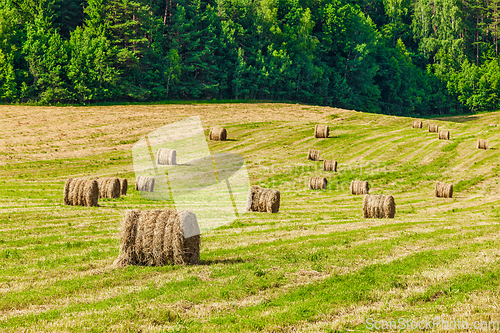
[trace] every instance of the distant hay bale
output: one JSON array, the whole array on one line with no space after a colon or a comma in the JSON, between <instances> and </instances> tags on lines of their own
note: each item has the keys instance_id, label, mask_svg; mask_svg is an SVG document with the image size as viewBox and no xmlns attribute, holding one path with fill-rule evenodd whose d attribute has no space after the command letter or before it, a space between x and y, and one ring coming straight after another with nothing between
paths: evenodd
<instances>
[{"instance_id":1,"label":"distant hay bale","mask_svg":"<svg viewBox=\"0 0 500 333\"><path fill-rule=\"evenodd\" d=\"M249 211L275 213L279 212L280 200L280 191L264 188L255 185L250 188L247 201L247 211Z\"/></svg>"},{"instance_id":2,"label":"distant hay bale","mask_svg":"<svg viewBox=\"0 0 500 333\"><path fill-rule=\"evenodd\" d=\"M158 165L176 165L176 150L172 149L164 148L159 148L157 152L156 163Z\"/></svg>"},{"instance_id":3,"label":"distant hay bale","mask_svg":"<svg viewBox=\"0 0 500 333\"><path fill-rule=\"evenodd\" d=\"M121 178L120 181L120 195L122 196L127 194L128 186L128 182L126 178Z\"/></svg>"},{"instance_id":4,"label":"distant hay bale","mask_svg":"<svg viewBox=\"0 0 500 333\"><path fill-rule=\"evenodd\" d=\"M488 142L486 140L482 139L478 139L477 146L478 149L486 149L484 150L488 149Z\"/></svg>"},{"instance_id":5,"label":"distant hay bale","mask_svg":"<svg viewBox=\"0 0 500 333\"><path fill-rule=\"evenodd\" d=\"M326 125L317 125L319 124L315 125L315 132L314 134L315 138L328 138L329 134L329 127Z\"/></svg>"},{"instance_id":6,"label":"distant hay bale","mask_svg":"<svg viewBox=\"0 0 500 333\"><path fill-rule=\"evenodd\" d=\"M154 177L142 176L137 176L136 181L135 188L137 191L148 192L153 192L154 190L155 181Z\"/></svg>"},{"instance_id":7,"label":"distant hay bale","mask_svg":"<svg viewBox=\"0 0 500 333\"><path fill-rule=\"evenodd\" d=\"M495 124L489 124L489 126L493 127L497 127L499 125Z\"/></svg>"},{"instance_id":8,"label":"distant hay bale","mask_svg":"<svg viewBox=\"0 0 500 333\"><path fill-rule=\"evenodd\" d=\"M120 178L113 177L110 177L106 178L96 178L95 180L97 181L99 189L99 198L119 198L121 193L121 183L119 179Z\"/></svg>"},{"instance_id":9,"label":"distant hay bale","mask_svg":"<svg viewBox=\"0 0 500 333\"><path fill-rule=\"evenodd\" d=\"M330 171L337 172L337 161L331 160L324 160L323 163L323 170L326 171Z\"/></svg>"},{"instance_id":10,"label":"distant hay bale","mask_svg":"<svg viewBox=\"0 0 500 333\"><path fill-rule=\"evenodd\" d=\"M429 124L428 127L428 131L430 132L434 132L438 133L439 126L436 124Z\"/></svg>"},{"instance_id":11,"label":"distant hay bale","mask_svg":"<svg viewBox=\"0 0 500 333\"><path fill-rule=\"evenodd\" d=\"M353 180L352 179L350 186L350 193L354 195L369 194L369 185L367 181Z\"/></svg>"},{"instance_id":12,"label":"distant hay bale","mask_svg":"<svg viewBox=\"0 0 500 333\"><path fill-rule=\"evenodd\" d=\"M422 128L423 126L423 125L422 121L418 120L414 120L412 126L414 128Z\"/></svg>"},{"instance_id":13,"label":"distant hay bale","mask_svg":"<svg viewBox=\"0 0 500 333\"><path fill-rule=\"evenodd\" d=\"M437 182L435 186L435 191L434 193L436 197L447 198L452 198L453 194L453 185L439 182Z\"/></svg>"},{"instance_id":14,"label":"distant hay bale","mask_svg":"<svg viewBox=\"0 0 500 333\"><path fill-rule=\"evenodd\" d=\"M323 189L326 190L328 181L327 180L326 178L322 177L311 177L309 183L309 189L315 190L319 190Z\"/></svg>"},{"instance_id":15,"label":"distant hay bale","mask_svg":"<svg viewBox=\"0 0 500 333\"><path fill-rule=\"evenodd\" d=\"M438 134L438 139L443 140L450 140L450 132L448 131L439 131Z\"/></svg>"},{"instance_id":16,"label":"distant hay bale","mask_svg":"<svg viewBox=\"0 0 500 333\"><path fill-rule=\"evenodd\" d=\"M393 196L389 195L374 195L366 194L363 200L363 218L394 218L396 209L395 206L395 202Z\"/></svg>"},{"instance_id":17,"label":"distant hay bale","mask_svg":"<svg viewBox=\"0 0 500 333\"><path fill-rule=\"evenodd\" d=\"M215 141L225 141L227 138L227 132L225 128L217 127L213 127L215 128L211 128L209 135L209 139Z\"/></svg>"},{"instance_id":18,"label":"distant hay bale","mask_svg":"<svg viewBox=\"0 0 500 333\"><path fill-rule=\"evenodd\" d=\"M123 267L129 265L156 266L162 266L170 264L181 265L195 264L199 263L200 243L200 232L196 215L189 211L178 211L171 209L149 211L131 210L127 212L120 230L120 254L114 262L114 266Z\"/></svg>"},{"instance_id":19,"label":"distant hay bale","mask_svg":"<svg viewBox=\"0 0 500 333\"><path fill-rule=\"evenodd\" d=\"M308 160L319 161L320 157L320 151L311 148L308 150L308 154L307 158Z\"/></svg>"},{"instance_id":20,"label":"distant hay bale","mask_svg":"<svg viewBox=\"0 0 500 333\"><path fill-rule=\"evenodd\" d=\"M69 178L66 182L64 187L63 196L63 202L65 205L82 206L93 207L98 206L99 191L97 182L94 180L89 180L78 178Z\"/></svg>"}]
</instances>

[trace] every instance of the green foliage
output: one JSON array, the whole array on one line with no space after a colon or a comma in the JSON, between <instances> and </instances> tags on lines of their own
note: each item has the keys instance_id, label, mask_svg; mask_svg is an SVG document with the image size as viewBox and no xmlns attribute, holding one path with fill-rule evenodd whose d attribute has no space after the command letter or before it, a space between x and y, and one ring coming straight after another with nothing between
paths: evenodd
<instances>
[{"instance_id":1,"label":"green foliage","mask_svg":"<svg viewBox=\"0 0 500 333\"><path fill-rule=\"evenodd\" d=\"M500 1L419 0L415 2L404 0L216 0L174 1L116 0L23 0L17 1L5 0L0 2L0 101L33 101L41 103L65 102L158 101L170 99L259 99L288 100L398 115L427 115L496 109L500 104L498 89L498 44L500 12Z\"/></svg>"}]
</instances>

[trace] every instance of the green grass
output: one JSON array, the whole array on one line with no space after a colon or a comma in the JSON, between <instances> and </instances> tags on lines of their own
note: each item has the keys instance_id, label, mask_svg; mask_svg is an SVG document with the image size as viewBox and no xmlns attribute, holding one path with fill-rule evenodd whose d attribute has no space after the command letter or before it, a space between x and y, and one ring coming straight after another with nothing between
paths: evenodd
<instances>
[{"instance_id":1,"label":"green grass","mask_svg":"<svg viewBox=\"0 0 500 333\"><path fill-rule=\"evenodd\" d=\"M464 123L432 120L451 131L451 141L437 140L437 136L424 130L410 128L411 119L308 106L293 106L316 115L312 118L227 121L230 142L208 142L212 152L234 152L245 157L252 184L279 189L282 200L279 214L249 213L231 223L202 235L200 264L195 266L140 267L114 268L112 264L119 250L119 225L127 208L149 209L172 206L172 202L160 202L143 198L133 189L134 177L130 144L156 127L148 123L133 125L142 132L103 141L111 149L66 158L56 154L44 159L22 159L14 161L15 153L1 151L0 189L0 331L141 332L328 332L367 331L365 319L387 320L442 317L480 320L495 319L500 279L499 259L500 201L498 194L499 150L480 151L473 148L476 137L489 137L493 145L500 135L487 125L498 113L480 115L477 119ZM129 178L129 195L116 199L101 199L99 207L71 207L62 205L62 191L66 177L118 176ZM371 194L393 194L396 202L396 218L388 220L366 220L361 217L362 196L348 195L349 185L353 179L369 180ZM339 161L338 173L322 172L322 163L305 160L310 147L321 150L321 157ZM433 198L435 181L454 183L454 199ZM309 191L306 184L311 176L328 177L327 191ZM330 138L315 140L312 136L315 123L330 124ZM87 146L97 145L112 133L89 132ZM288 106L271 104L263 107L270 114ZM6 147L17 147L26 152L43 150L9 143ZM238 105L231 106L231 113L245 115ZM169 112L163 112L163 123L171 122ZM225 123L225 115L216 113L217 122ZM54 141L52 147L64 147L64 141ZM41 147L46 140L41 136L37 140ZM193 115L187 106L185 116Z\"/></svg>"}]
</instances>

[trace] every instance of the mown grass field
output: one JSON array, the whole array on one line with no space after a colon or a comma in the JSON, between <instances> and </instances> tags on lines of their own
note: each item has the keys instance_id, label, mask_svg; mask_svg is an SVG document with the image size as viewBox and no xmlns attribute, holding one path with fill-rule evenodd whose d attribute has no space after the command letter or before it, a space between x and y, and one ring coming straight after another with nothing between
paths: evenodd
<instances>
[{"instance_id":1,"label":"mown grass field","mask_svg":"<svg viewBox=\"0 0 500 333\"><path fill-rule=\"evenodd\" d=\"M412 119L321 107L286 104L225 104L217 105L175 105L91 107L0 107L0 332L56 332L330 332L367 330L365 320L423 319L500 320L500 158L500 127L489 127L490 123L500 124L500 112L431 120L451 132L451 141L437 140L437 133L411 128ZM230 141L208 143L212 152L235 152L245 157L252 184L280 189L282 201L279 214L248 213L231 224L202 235L200 265L188 266L114 268L112 264L118 253L118 230L126 208L162 208L172 203L145 200L133 188L132 144L146 134L166 124L199 114L208 135L209 126L225 125ZM119 199L102 199L98 208L63 206L62 191L66 177L116 176L129 178L129 194ZM362 219L362 197L348 194L351 179L368 180L372 194L392 194L397 202L395 219ZM339 161L338 173L322 172L320 163L305 160L310 147L321 150L321 157ZM454 183L453 199L433 198L435 181ZM328 191L308 191L307 182L312 175L328 177ZM329 124L330 139L313 139L314 124ZM477 137L488 139L491 150L476 150Z\"/></svg>"}]
</instances>

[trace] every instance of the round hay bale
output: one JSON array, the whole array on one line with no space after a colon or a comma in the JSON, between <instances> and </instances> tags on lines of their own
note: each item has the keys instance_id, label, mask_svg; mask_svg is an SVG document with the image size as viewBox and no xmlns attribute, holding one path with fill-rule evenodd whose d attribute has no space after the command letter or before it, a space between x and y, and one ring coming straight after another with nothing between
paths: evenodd
<instances>
[{"instance_id":1,"label":"round hay bale","mask_svg":"<svg viewBox=\"0 0 500 333\"><path fill-rule=\"evenodd\" d=\"M121 193L121 183L119 178L113 177L108 177L104 178L98 178L94 179L96 180L98 184L99 194L99 198L119 198Z\"/></svg>"},{"instance_id":2,"label":"round hay bale","mask_svg":"<svg viewBox=\"0 0 500 333\"><path fill-rule=\"evenodd\" d=\"M126 178L121 178L120 181L120 195L122 196L127 194L128 188L128 182Z\"/></svg>"},{"instance_id":3,"label":"round hay bale","mask_svg":"<svg viewBox=\"0 0 500 333\"><path fill-rule=\"evenodd\" d=\"M159 165L176 165L176 150L172 149L164 148L159 148L157 152L156 164Z\"/></svg>"},{"instance_id":4,"label":"round hay bale","mask_svg":"<svg viewBox=\"0 0 500 333\"><path fill-rule=\"evenodd\" d=\"M323 177L311 177L309 183L309 189L314 190L319 190L323 189L326 190L327 186L327 179Z\"/></svg>"},{"instance_id":5,"label":"round hay bale","mask_svg":"<svg viewBox=\"0 0 500 333\"><path fill-rule=\"evenodd\" d=\"M439 128L440 127L436 124L429 124L428 127L428 131L431 132L435 132L437 133Z\"/></svg>"},{"instance_id":6,"label":"round hay bale","mask_svg":"<svg viewBox=\"0 0 500 333\"><path fill-rule=\"evenodd\" d=\"M439 182L437 182L435 186L435 190L434 193L436 197L447 198L452 198L453 194L453 185Z\"/></svg>"},{"instance_id":7,"label":"round hay bale","mask_svg":"<svg viewBox=\"0 0 500 333\"><path fill-rule=\"evenodd\" d=\"M154 191L154 187L155 181L154 177L144 176L138 176L136 179L136 185L135 187L137 191L149 192L153 192Z\"/></svg>"},{"instance_id":8,"label":"round hay bale","mask_svg":"<svg viewBox=\"0 0 500 333\"><path fill-rule=\"evenodd\" d=\"M198 264L199 260L200 246L200 240L199 229L196 215L192 212L185 210L176 213L177 217L172 227L173 253L174 264L179 265ZM194 235L190 237L185 237L190 233L194 233Z\"/></svg>"},{"instance_id":9,"label":"round hay bale","mask_svg":"<svg viewBox=\"0 0 500 333\"><path fill-rule=\"evenodd\" d=\"M337 161L331 160L324 160L323 163L323 170L326 171L330 171L337 172Z\"/></svg>"},{"instance_id":10,"label":"round hay bale","mask_svg":"<svg viewBox=\"0 0 500 333\"><path fill-rule=\"evenodd\" d=\"M497 127L497 124L489 124L490 127Z\"/></svg>"},{"instance_id":11,"label":"round hay bale","mask_svg":"<svg viewBox=\"0 0 500 333\"><path fill-rule=\"evenodd\" d=\"M165 237L165 229L170 215L175 213L175 210L166 209L161 211L157 218L154 231L153 240L153 252L154 262L156 266L163 266L167 264L166 257L164 249Z\"/></svg>"},{"instance_id":12,"label":"round hay bale","mask_svg":"<svg viewBox=\"0 0 500 333\"><path fill-rule=\"evenodd\" d=\"M99 191L98 184L96 180L87 180L85 184L84 195L84 204L89 207L97 207L98 205Z\"/></svg>"},{"instance_id":13,"label":"round hay bale","mask_svg":"<svg viewBox=\"0 0 500 333\"><path fill-rule=\"evenodd\" d=\"M120 250L119 255L115 261L114 261L113 265L119 267L124 267L130 265L136 265L138 261L137 261L135 249L135 242L138 223L138 220L142 210L135 209L137 210L127 210L124 220L121 225L120 232Z\"/></svg>"},{"instance_id":14,"label":"round hay bale","mask_svg":"<svg viewBox=\"0 0 500 333\"><path fill-rule=\"evenodd\" d=\"M315 138L328 138L329 134L329 127L326 125L317 125L319 124L315 125L315 132L314 134Z\"/></svg>"},{"instance_id":15,"label":"round hay bale","mask_svg":"<svg viewBox=\"0 0 500 333\"><path fill-rule=\"evenodd\" d=\"M152 266L155 264L154 253L153 255L154 245L153 247L154 234L156 227L156 221L158 216L161 212L161 210L153 210L144 212L145 217L142 221L144 224L142 231L142 255L141 259L143 265L148 266Z\"/></svg>"},{"instance_id":16,"label":"round hay bale","mask_svg":"<svg viewBox=\"0 0 500 333\"><path fill-rule=\"evenodd\" d=\"M247 201L247 211L249 211L275 213L279 212L280 200L280 191L276 190L262 188L256 185L255 185L250 188Z\"/></svg>"},{"instance_id":17,"label":"round hay bale","mask_svg":"<svg viewBox=\"0 0 500 333\"><path fill-rule=\"evenodd\" d=\"M168 264L175 264L179 265L196 264L199 262L200 245L200 233L196 215L189 211L182 211L178 213L174 210L170 209L148 211L132 210L127 212L124 220L121 225L120 234L121 241L120 246L120 253L113 265L122 267L128 265L161 266ZM191 237L185 237L191 235Z\"/></svg>"},{"instance_id":18,"label":"round hay bale","mask_svg":"<svg viewBox=\"0 0 500 333\"><path fill-rule=\"evenodd\" d=\"M443 140L449 140L450 136L450 132L448 131L439 131L438 134L438 139Z\"/></svg>"},{"instance_id":19,"label":"round hay bale","mask_svg":"<svg viewBox=\"0 0 500 333\"><path fill-rule=\"evenodd\" d=\"M422 121L418 120L414 120L412 124L412 127L415 128L422 128L423 124Z\"/></svg>"},{"instance_id":20,"label":"round hay bale","mask_svg":"<svg viewBox=\"0 0 500 333\"><path fill-rule=\"evenodd\" d=\"M367 181L352 180L350 186L350 193L354 195L369 194L369 185Z\"/></svg>"},{"instance_id":21,"label":"round hay bale","mask_svg":"<svg viewBox=\"0 0 500 333\"><path fill-rule=\"evenodd\" d=\"M143 265L144 259L145 258L144 253L142 248L143 244L142 240L144 236L146 223L147 219L148 216L147 211L143 211L139 216L137 223L136 236L134 245L134 249L136 260L136 264L139 265Z\"/></svg>"},{"instance_id":22,"label":"round hay bale","mask_svg":"<svg viewBox=\"0 0 500 333\"><path fill-rule=\"evenodd\" d=\"M309 147L308 153L308 157L307 155L308 160L319 161L320 159L320 151L310 148Z\"/></svg>"},{"instance_id":23,"label":"round hay bale","mask_svg":"<svg viewBox=\"0 0 500 333\"><path fill-rule=\"evenodd\" d=\"M482 139L478 139L477 146L478 149L486 149L484 150L488 149L488 142L486 140Z\"/></svg>"},{"instance_id":24,"label":"round hay bale","mask_svg":"<svg viewBox=\"0 0 500 333\"><path fill-rule=\"evenodd\" d=\"M178 219L176 211L169 214L166 222L164 236L164 260L165 264L173 265L174 263L173 237L173 233L174 225Z\"/></svg>"},{"instance_id":25,"label":"round hay bale","mask_svg":"<svg viewBox=\"0 0 500 333\"><path fill-rule=\"evenodd\" d=\"M81 178L69 178L65 183L63 199L64 204L77 206L78 205L91 207L92 206L98 206L98 201L99 195L97 182L94 180L88 180Z\"/></svg>"},{"instance_id":26,"label":"round hay bale","mask_svg":"<svg viewBox=\"0 0 500 333\"><path fill-rule=\"evenodd\" d=\"M227 132L225 128L217 127L213 127L215 128L211 128L209 135L209 139L215 141L225 141L227 138Z\"/></svg>"},{"instance_id":27,"label":"round hay bale","mask_svg":"<svg viewBox=\"0 0 500 333\"><path fill-rule=\"evenodd\" d=\"M395 206L395 202L393 196L389 195L374 195L366 194L363 200L363 207L362 205L363 213L363 218L394 218L396 209Z\"/></svg>"},{"instance_id":28,"label":"round hay bale","mask_svg":"<svg viewBox=\"0 0 500 333\"><path fill-rule=\"evenodd\" d=\"M65 183L63 194L63 203L66 205L71 205L72 203L70 201L69 195L70 191L70 186L73 180L73 178L68 178L66 182Z\"/></svg>"}]
</instances>

